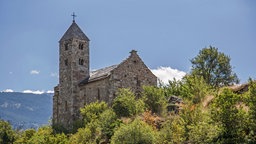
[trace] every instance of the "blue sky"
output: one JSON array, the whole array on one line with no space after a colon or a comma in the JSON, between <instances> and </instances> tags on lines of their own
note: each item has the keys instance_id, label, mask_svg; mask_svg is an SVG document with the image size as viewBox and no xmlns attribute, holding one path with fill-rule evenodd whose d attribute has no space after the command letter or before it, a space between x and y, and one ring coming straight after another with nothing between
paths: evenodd
<instances>
[{"instance_id":1,"label":"blue sky","mask_svg":"<svg viewBox=\"0 0 256 144\"><path fill-rule=\"evenodd\" d=\"M256 34L256 0L157 0L75 0L71 1L63 0L46 0L42 1L36 0L4 0L0 2L0 51L0 90L12 89L13 91L35 90L44 91L53 90L53 87L58 84L58 42L72 22L71 12L77 13L76 22L90 39L90 65L92 70L119 63L129 56L129 52L133 49L136 49L143 60L150 69L159 70L158 72L164 71L164 76L168 77L177 73L184 72L189 72L191 65L190 60L198 54L199 50L210 45L219 48L219 51L223 52L231 57L231 64L242 82L246 82L249 77L256 78L255 68Z\"/></svg>"}]
</instances>

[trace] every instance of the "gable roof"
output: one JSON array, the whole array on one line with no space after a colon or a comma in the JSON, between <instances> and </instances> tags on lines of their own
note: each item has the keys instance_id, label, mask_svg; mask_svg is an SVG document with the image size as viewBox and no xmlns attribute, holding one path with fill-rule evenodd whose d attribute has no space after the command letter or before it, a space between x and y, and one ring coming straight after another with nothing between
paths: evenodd
<instances>
[{"instance_id":1,"label":"gable roof","mask_svg":"<svg viewBox=\"0 0 256 144\"><path fill-rule=\"evenodd\" d=\"M107 67L94 71L90 72L90 76L89 80L93 81L94 80L101 79L107 77L111 74L111 71L115 69L118 65L114 65Z\"/></svg>"},{"instance_id":2,"label":"gable roof","mask_svg":"<svg viewBox=\"0 0 256 144\"><path fill-rule=\"evenodd\" d=\"M88 77L80 82L80 85L83 85L88 83L91 82L99 80L106 78L111 75L111 71L112 71L116 68L117 68L118 65L111 65L113 66L106 67L98 70L92 71L90 73L90 77Z\"/></svg>"},{"instance_id":3,"label":"gable roof","mask_svg":"<svg viewBox=\"0 0 256 144\"><path fill-rule=\"evenodd\" d=\"M60 40L61 41L67 40L73 38L81 39L84 40L89 41L89 39L83 32L75 22L73 20L73 22L66 32L65 33Z\"/></svg>"},{"instance_id":4,"label":"gable roof","mask_svg":"<svg viewBox=\"0 0 256 144\"><path fill-rule=\"evenodd\" d=\"M110 76L112 71L114 70L124 63L129 59L132 57L136 56L137 57L140 59L141 58L137 55L137 51L133 50L130 52L130 56L119 64L118 65L114 65L100 69L95 71L91 71L90 74L90 76L86 78L79 83L79 85L84 85L88 83L104 79Z\"/></svg>"}]
</instances>

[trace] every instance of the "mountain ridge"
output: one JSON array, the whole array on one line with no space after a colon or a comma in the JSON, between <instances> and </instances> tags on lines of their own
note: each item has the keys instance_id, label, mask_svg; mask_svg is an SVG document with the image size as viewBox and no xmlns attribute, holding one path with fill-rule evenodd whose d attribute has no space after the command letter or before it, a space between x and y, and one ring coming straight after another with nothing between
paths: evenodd
<instances>
[{"instance_id":1,"label":"mountain ridge","mask_svg":"<svg viewBox=\"0 0 256 144\"><path fill-rule=\"evenodd\" d=\"M17 92L0 92L0 119L2 119L10 122L14 128L22 129L33 128L37 128L42 125L48 124L51 118L52 114L52 98L53 94L46 93L40 94L25 93Z\"/></svg>"}]
</instances>

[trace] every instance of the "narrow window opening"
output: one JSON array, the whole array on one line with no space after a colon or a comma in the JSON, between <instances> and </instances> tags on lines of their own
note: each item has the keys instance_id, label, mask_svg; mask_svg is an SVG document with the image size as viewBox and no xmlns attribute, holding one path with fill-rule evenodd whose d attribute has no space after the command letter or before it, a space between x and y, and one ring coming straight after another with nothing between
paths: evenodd
<instances>
[{"instance_id":1,"label":"narrow window opening","mask_svg":"<svg viewBox=\"0 0 256 144\"><path fill-rule=\"evenodd\" d=\"M68 59L65 59L65 66L68 66Z\"/></svg>"},{"instance_id":2,"label":"narrow window opening","mask_svg":"<svg viewBox=\"0 0 256 144\"><path fill-rule=\"evenodd\" d=\"M69 110L68 109L68 105L66 100L65 102L65 111Z\"/></svg>"},{"instance_id":3,"label":"narrow window opening","mask_svg":"<svg viewBox=\"0 0 256 144\"><path fill-rule=\"evenodd\" d=\"M82 50L83 50L83 44L81 42L79 45L79 49Z\"/></svg>"},{"instance_id":4,"label":"narrow window opening","mask_svg":"<svg viewBox=\"0 0 256 144\"><path fill-rule=\"evenodd\" d=\"M65 43L65 50L68 50L68 43Z\"/></svg>"},{"instance_id":5,"label":"narrow window opening","mask_svg":"<svg viewBox=\"0 0 256 144\"><path fill-rule=\"evenodd\" d=\"M137 87L140 87L141 86L141 82L138 77L137 75L136 80Z\"/></svg>"},{"instance_id":6,"label":"narrow window opening","mask_svg":"<svg viewBox=\"0 0 256 144\"><path fill-rule=\"evenodd\" d=\"M98 91L97 99L100 101L100 89L98 87L97 91Z\"/></svg>"},{"instance_id":7,"label":"narrow window opening","mask_svg":"<svg viewBox=\"0 0 256 144\"><path fill-rule=\"evenodd\" d=\"M79 59L79 65L84 65L84 60L83 59Z\"/></svg>"}]
</instances>

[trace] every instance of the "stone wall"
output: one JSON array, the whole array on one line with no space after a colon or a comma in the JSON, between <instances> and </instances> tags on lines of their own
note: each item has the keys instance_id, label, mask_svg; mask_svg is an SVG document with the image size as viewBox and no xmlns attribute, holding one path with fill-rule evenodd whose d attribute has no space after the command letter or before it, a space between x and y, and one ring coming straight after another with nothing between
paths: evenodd
<instances>
[{"instance_id":1,"label":"stone wall","mask_svg":"<svg viewBox=\"0 0 256 144\"><path fill-rule=\"evenodd\" d=\"M52 122L53 124L57 124L59 121L59 86L55 86L57 87L54 87L54 91L53 102L53 113Z\"/></svg>"},{"instance_id":2,"label":"stone wall","mask_svg":"<svg viewBox=\"0 0 256 144\"><path fill-rule=\"evenodd\" d=\"M54 103L54 115L58 115L53 117L53 121L57 121L57 123L61 123L64 127L70 127L74 121L79 118L81 105L79 99L80 101L80 89L78 86L79 82L89 76L89 42L85 40L81 40L74 38L66 40L60 41L59 48L59 57L60 55L59 64L59 87L58 85L59 91L59 95L54 97L58 103ZM57 120L54 119L57 118Z\"/></svg>"},{"instance_id":3,"label":"stone wall","mask_svg":"<svg viewBox=\"0 0 256 144\"><path fill-rule=\"evenodd\" d=\"M110 103L116 96L116 92L117 92L119 88L129 88L139 96L142 90L143 85L144 86L156 86L157 84L157 78L149 69L140 58L137 54L136 51L133 50L128 58L120 64L119 64L117 68L113 70L110 79L110 87L109 91L110 95L109 94Z\"/></svg>"},{"instance_id":4,"label":"stone wall","mask_svg":"<svg viewBox=\"0 0 256 144\"><path fill-rule=\"evenodd\" d=\"M99 81L94 81L82 86L80 86L81 91L80 92L80 100L78 102L82 103L79 105L82 107L87 104L98 101L103 101L107 102L109 101L108 97L109 93L108 88L109 90L109 78L104 78L106 79L97 80Z\"/></svg>"}]
</instances>

